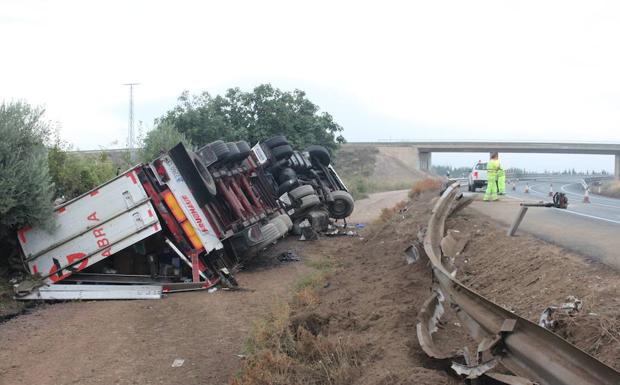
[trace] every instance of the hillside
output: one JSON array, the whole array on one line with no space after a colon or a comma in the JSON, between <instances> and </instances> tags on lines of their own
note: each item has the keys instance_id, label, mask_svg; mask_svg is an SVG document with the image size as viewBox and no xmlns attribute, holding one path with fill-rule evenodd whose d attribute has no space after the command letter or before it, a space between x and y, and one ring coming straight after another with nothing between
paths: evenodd
<instances>
[{"instance_id":1,"label":"hillside","mask_svg":"<svg viewBox=\"0 0 620 385\"><path fill-rule=\"evenodd\" d=\"M359 198L373 192L398 190L410 188L415 181L429 176L424 172L417 170L417 156L414 148L408 147L387 146L349 143L343 145L334 156L334 165L338 172L354 195Z\"/></svg>"}]
</instances>

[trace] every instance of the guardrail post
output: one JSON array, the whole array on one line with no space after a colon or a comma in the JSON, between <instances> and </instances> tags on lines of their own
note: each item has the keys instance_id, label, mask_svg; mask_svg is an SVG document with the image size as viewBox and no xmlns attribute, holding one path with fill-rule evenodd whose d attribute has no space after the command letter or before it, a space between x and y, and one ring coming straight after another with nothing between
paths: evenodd
<instances>
[{"instance_id":1,"label":"guardrail post","mask_svg":"<svg viewBox=\"0 0 620 385\"><path fill-rule=\"evenodd\" d=\"M510 236L514 236L519 226L524 218L526 213L528 209L528 207L522 206L510 229L508 231L507 235Z\"/></svg>"}]
</instances>

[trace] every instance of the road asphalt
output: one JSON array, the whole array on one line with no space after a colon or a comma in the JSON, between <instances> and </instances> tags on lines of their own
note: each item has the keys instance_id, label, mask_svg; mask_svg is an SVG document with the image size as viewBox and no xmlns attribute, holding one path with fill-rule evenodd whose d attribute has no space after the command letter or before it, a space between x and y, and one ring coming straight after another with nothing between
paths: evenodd
<instances>
[{"instance_id":1,"label":"road asphalt","mask_svg":"<svg viewBox=\"0 0 620 385\"><path fill-rule=\"evenodd\" d=\"M579 177L558 176L515 181L514 191L510 180L507 184L507 195L500 198L500 202L482 202L482 192L469 193L477 199L471 207L497 220L508 228L513 222L519 211L521 202L550 202L549 191L565 193L569 201L568 209L544 208L530 208L518 230L533 234L537 237L583 254L588 259L620 269L620 204L620 200L590 194L590 203L584 203L584 188ZM525 193L525 186L529 186L529 193Z\"/></svg>"}]
</instances>

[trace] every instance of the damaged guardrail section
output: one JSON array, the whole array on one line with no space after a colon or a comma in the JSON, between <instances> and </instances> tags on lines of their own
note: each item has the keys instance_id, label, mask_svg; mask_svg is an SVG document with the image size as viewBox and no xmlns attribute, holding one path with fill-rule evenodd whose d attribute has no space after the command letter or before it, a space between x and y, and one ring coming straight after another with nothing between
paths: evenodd
<instances>
[{"instance_id":1,"label":"damaged guardrail section","mask_svg":"<svg viewBox=\"0 0 620 385\"><path fill-rule=\"evenodd\" d=\"M425 303L418 317L417 334L419 342L426 354L433 358L444 361L450 361L452 369L470 379L486 376L507 384L582 385L620 385L620 373L546 329L507 310L469 289L456 279L456 271L442 263L441 241L445 233L445 222L463 196L459 193L459 185L455 183L446 189L434 207L424 239L424 249L431 263L436 284L431 297ZM471 357L466 348L456 353L443 353L433 342L432 334L437 330L436 325L446 306L453 309L472 337L479 343L476 354ZM510 370L515 376L489 372L498 364Z\"/></svg>"}]
</instances>

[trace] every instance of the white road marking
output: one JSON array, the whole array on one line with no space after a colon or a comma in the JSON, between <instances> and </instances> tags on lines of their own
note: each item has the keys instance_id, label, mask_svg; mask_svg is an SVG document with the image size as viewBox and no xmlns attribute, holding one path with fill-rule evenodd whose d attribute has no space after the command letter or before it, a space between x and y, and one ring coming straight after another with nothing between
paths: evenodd
<instances>
[{"instance_id":1,"label":"white road marking","mask_svg":"<svg viewBox=\"0 0 620 385\"><path fill-rule=\"evenodd\" d=\"M620 224L620 221L615 220L597 216L583 213L575 211L568 209L561 209L555 208L553 209L562 212L579 216L586 217L592 219L604 221L610 223L616 224ZM506 195L506 197L517 200L524 201L523 199ZM544 195L546 194L544 194L538 191L537 191L530 187L530 190L538 193ZM609 206L617 209L620 207L614 206Z\"/></svg>"},{"instance_id":2,"label":"white road marking","mask_svg":"<svg viewBox=\"0 0 620 385\"><path fill-rule=\"evenodd\" d=\"M605 207L608 207L616 209L620 209L620 206L592 202L590 205ZM571 184L566 184L561 187L561 190L566 193L572 195L580 197L584 197L582 195L568 191L564 187L569 186L577 183L569 183ZM599 198L594 198L597 199L601 199ZM592 201L592 197L590 197L591 199Z\"/></svg>"},{"instance_id":3,"label":"white road marking","mask_svg":"<svg viewBox=\"0 0 620 385\"><path fill-rule=\"evenodd\" d=\"M582 213L566 209L558 209L556 208L555 210L572 214L589 218L603 221L616 224L620 224L620 221L604 218L592 215Z\"/></svg>"}]
</instances>

